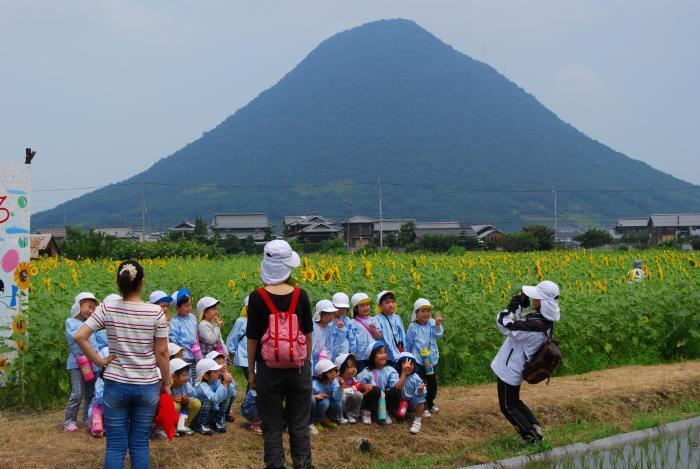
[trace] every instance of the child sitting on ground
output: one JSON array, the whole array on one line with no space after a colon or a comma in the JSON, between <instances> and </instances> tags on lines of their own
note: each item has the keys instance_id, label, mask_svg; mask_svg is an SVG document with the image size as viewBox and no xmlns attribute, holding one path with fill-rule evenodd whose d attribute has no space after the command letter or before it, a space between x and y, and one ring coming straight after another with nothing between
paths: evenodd
<instances>
[{"instance_id":1,"label":"child sitting on ground","mask_svg":"<svg viewBox=\"0 0 700 469\"><path fill-rule=\"evenodd\" d=\"M235 414L232 410L232 405L237 395L236 388L236 383L229 371L226 362L226 358L223 354L216 351L212 351L205 357L211 359L221 366L219 381L218 385L223 385L223 381L228 377L231 383L228 388L229 390L229 395L223 404L226 410L224 419L220 423L224 425L226 421L231 422L235 422Z\"/></svg>"},{"instance_id":2,"label":"child sitting on ground","mask_svg":"<svg viewBox=\"0 0 700 469\"><path fill-rule=\"evenodd\" d=\"M169 328L170 326L169 340L174 343L184 348L184 359L190 366L190 383L194 383L194 371L197 358L202 358L201 351L197 338L197 318L191 313L192 309L192 302L189 290L184 288L172 294L174 305L177 313L170 320Z\"/></svg>"},{"instance_id":3,"label":"child sitting on ground","mask_svg":"<svg viewBox=\"0 0 700 469\"><path fill-rule=\"evenodd\" d=\"M363 395L372 390L372 386L363 384L356 380L357 370L357 362L353 354L346 354L338 355L335 363L339 368L339 383L343 393L341 411L341 415L339 419L339 424L356 424L357 420L360 416L360 412L363 398Z\"/></svg>"},{"instance_id":4,"label":"child sitting on ground","mask_svg":"<svg viewBox=\"0 0 700 469\"><path fill-rule=\"evenodd\" d=\"M316 377L313 381L312 386L313 399L312 418L312 422L316 429L320 431L325 427L335 428L340 417L341 411L343 392L340 388L338 380L338 367L328 359L325 358L318 361L314 369Z\"/></svg>"},{"instance_id":5,"label":"child sitting on ground","mask_svg":"<svg viewBox=\"0 0 700 469\"><path fill-rule=\"evenodd\" d=\"M216 351L222 354L226 357L228 353L222 337L221 330L222 322L219 316L219 300L206 296L197 301L197 310L200 315L200 321L198 327L199 342L201 349L201 353L205 356L211 352Z\"/></svg>"},{"instance_id":6,"label":"child sitting on ground","mask_svg":"<svg viewBox=\"0 0 700 469\"><path fill-rule=\"evenodd\" d=\"M169 311L169 306L173 301L172 297L168 296L165 292L159 290L152 292L149 296L149 302L153 304L158 304L161 308L169 320L170 316Z\"/></svg>"},{"instance_id":7,"label":"child sitting on ground","mask_svg":"<svg viewBox=\"0 0 700 469\"><path fill-rule=\"evenodd\" d=\"M173 360L171 359L178 358L184 360L184 347L181 346L177 344L170 342L168 343L169 359L169 360Z\"/></svg>"},{"instance_id":8,"label":"child sitting on ground","mask_svg":"<svg viewBox=\"0 0 700 469\"><path fill-rule=\"evenodd\" d=\"M432 307L429 301L420 297L414 304L414 308L406 338L406 351L410 352L418 361L416 371L427 386L426 407L423 416L428 417L440 410L435 403L438 387L436 368L439 358L439 351L436 340L443 336L444 332L441 315L437 314L435 319L431 319Z\"/></svg>"},{"instance_id":9,"label":"child sitting on ground","mask_svg":"<svg viewBox=\"0 0 700 469\"><path fill-rule=\"evenodd\" d=\"M65 335L69 348L69 352L66 365L66 369L70 371L71 391L64 418L64 431L69 432L78 431L77 416L82 400L84 403L83 421L86 428L91 429L91 424L88 415L94 393L95 378L100 368L96 365L89 362L85 362L86 358L74 340L73 337L93 312L99 303L95 296L89 292L82 292L76 295L71 311L71 316L65 321ZM95 334L90 336L89 342L95 351L99 351ZM87 381L89 369L92 368L92 377ZM81 361L86 369L81 372Z\"/></svg>"},{"instance_id":10,"label":"child sitting on ground","mask_svg":"<svg viewBox=\"0 0 700 469\"><path fill-rule=\"evenodd\" d=\"M211 436L214 431L225 434L226 430L225 424L219 424L225 417L225 409L223 405L224 401L229 397L229 386L232 380L230 375L224 377L223 383L219 384L221 366L213 360L204 358L198 362L196 368L197 384L195 388L195 396L201 401L201 409L194 423L194 430L199 433L204 435Z\"/></svg>"},{"instance_id":11,"label":"child sitting on ground","mask_svg":"<svg viewBox=\"0 0 700 469\"><path fill-rule=\"evenodd\" d=\"M417 363L414 356L408 352L403 352L398 356L397 365L401 371L401 379L404 379L404 383L401 389L401 397L402 401L399 404L399 409L396 416L402 420L405 419L407 410L413 411L416 415L409 431L414 434L419 433L422 425L422 418L425 408L426 396L425 385L419 376L415 371Z\"/></svg>"},{"instance_id":12,"label":"child sitting on ground","mask_svg":"<svg viewBox=\"0 0 700 469\"><path fill-rule=\"evenodd\" d=\"M259 417L256 400L257 396L257 391L253 389L248 389L245 399L241 407L241 413L251 424L250 428L253 434L262 436L262 432L261 421Z\"/></svg>"},{"instance_id":13,"label":"child sitting on ground","mask_svg":"<svg viewBox=\"0 0 700 469\"><path fill-rule=\"evenodd\" d=\"M195 389L189 382L189 364L180 358L174 358L170 360L171 384L171 393L175 408L179 414L179 418L176 430L176 436L194 435L194 431L190 427L191 423L195 421L201 409L201 403L198 398L193 397L195 393Z\"/></svg>"}]
</instances>

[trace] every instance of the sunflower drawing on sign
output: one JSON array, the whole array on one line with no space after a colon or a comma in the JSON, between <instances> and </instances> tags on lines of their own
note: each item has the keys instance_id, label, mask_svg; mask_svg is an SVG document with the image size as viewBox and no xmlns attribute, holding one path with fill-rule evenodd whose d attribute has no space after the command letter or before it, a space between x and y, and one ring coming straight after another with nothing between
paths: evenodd
<instances>
[{"instance_id":1,"label":"sunflower drawing on sign","mask_svg":"<svg viewBox=\"0 0 700 469\"><path fill-rule=\"evenodd\" d=\"M20 262L14 274L14 278L15 282L19 289L24 290L28 290L30 283L29 281L30 277L30 271L31 267L28 262Z\"/></svg>"}]
</instances>

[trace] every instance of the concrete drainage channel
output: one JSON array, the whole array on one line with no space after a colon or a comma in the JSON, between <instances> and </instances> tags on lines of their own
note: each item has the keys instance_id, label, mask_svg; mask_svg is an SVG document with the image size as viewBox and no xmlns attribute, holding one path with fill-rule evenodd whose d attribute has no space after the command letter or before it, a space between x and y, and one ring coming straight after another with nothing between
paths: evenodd
<instances>
[{"instance_id":1,"label":"concrete drainage channel","mask_svg":"<svg viewBox=\"0 0 700 469\"><path fill-rule=\"evenodd\" d=\"M471 467L487 469L531 467L580 468L626 468L630 467L673 468L700 468L700 416L690 419L676 422L645 430L622 434L584 444L580 443L553 449L542 453L508 459Z\"/></svg>"}]
</instances>

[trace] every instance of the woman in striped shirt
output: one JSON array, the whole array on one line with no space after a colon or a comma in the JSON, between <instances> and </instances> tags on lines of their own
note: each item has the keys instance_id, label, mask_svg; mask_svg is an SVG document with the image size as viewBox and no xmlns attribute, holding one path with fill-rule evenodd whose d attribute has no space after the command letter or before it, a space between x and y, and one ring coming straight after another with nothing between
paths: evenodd
<instances>
[{"instance_id":1,"label":"woman in striped shirt","mask_svg":"<svg viewBox=\"0 0 700 469\"><path fill-rule=\"evenodd\" d=\"M167 318L160 306L142 301L141 296L144 284L144 270L137 261L129 260L121 263L117 271L117 284L123 298L101 304L75 335L74 340L88 358L94 363L104 368L104 419L107 436L105 468L123 468L128 447L132 468L148 468L150 459L149 440L152 422L155 415L159 399L159 390L169 394L168 329ZM88 339L95 332L104 329L107 333L110 355L107 359L100 358L90 346Z\"/></svg>"}]
</instances>

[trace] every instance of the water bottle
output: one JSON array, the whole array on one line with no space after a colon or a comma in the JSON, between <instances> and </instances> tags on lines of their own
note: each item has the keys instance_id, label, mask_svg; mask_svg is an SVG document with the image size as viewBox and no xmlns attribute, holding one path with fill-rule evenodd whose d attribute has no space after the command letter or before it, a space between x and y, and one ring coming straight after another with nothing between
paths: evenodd
<instances>
[{"instance_id":1,"label":"water bottle","mask_svg":"<svg viewBox=\"0 0 700 469\"><path fill-rule=\"evenodd\" d=\"M89 382L94 379L94 375L92 365L89 359L84 355L79 355L76 357L76 361L79 367L82 377L85 382Z\"/></svg>"},{"instance_id":2,"label":"water bottle","mask_svg":"<svg viewBox=\"0 0 700 469\"><path fill-rule=\"evenodd\" d=\"M200 361L200 360L204 359L204 357L201 351L201 348L198 342L195 342L189 349L191 350L190 351L193 355L196 361Z\"/></svg>"},{"instance_id":3,"label":"water bottle","mask_svg":"<svg viewBox=\"0 0 700 469\"><path fill-rule=\"evenodd\" d=\"M378 404L377 412L377 416L378 420L385 420L387 417L386 400L384 391L382 391L380 397Z\"/></svg>"},{"instance_id":4,"label":"water bottle","mask_svg":"<svg viewBox=\"0 0 700 469\"><path fill-rule=\"evenodd\" d=\"M401 402L400 402L397 410L396 415L400 420L404 420L408 411L409 403L407 400L401 400Z\"/></svg>"},{"instance_id":5,"label":"water bottle","mask_svg":"<svg viewBox=\"0 0 700 469\"><path fill-rule=\"evenodd\" d=\"M431 354L429 348L423 348L420 353L421 358L424 366L426 375L434 375L434 369L431 360Z\"/></svg>"},{"instance_id":6,"label":"water bottle","mask_svg":"<svg viewBox=\"0 0 700 469\"><path fill-rule=\"evenodd\" d=\"M103 419L103 415L102 408L100 404L93 404L92 409L92 435L98 437L102 437L104 432Z\"/></svg>"}]
</instances>

